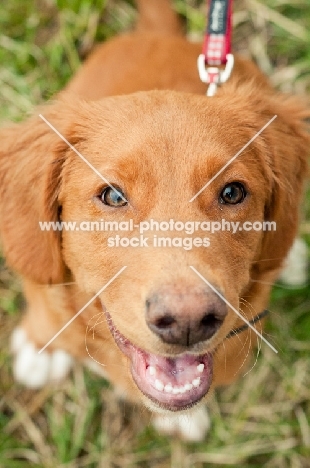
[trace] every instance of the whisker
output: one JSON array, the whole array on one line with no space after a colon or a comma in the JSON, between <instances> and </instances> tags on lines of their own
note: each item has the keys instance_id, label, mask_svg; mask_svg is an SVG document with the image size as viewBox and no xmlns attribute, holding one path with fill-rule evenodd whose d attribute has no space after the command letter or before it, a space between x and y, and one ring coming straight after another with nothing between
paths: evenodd
<instances>
[{"instance_id":1,"label":"whisker","mask_svg":"<svg viewBox=\"0 0 310 468\"><path fill-rule=\"evenodd\" d=\"M90 359L100 366L102 367L106 367L108 365L99 361L95 358L93 354L90 353L87 343L87 338L90 333L91 333L93 341L95 338L95 328L102 323L106 323L106 319L100 320L104 315L103 311L94 315L90 318L86 327L84 338L85 348L88 355ZM129 365L128 363L124 364L123 362L119 363L114 364L115 367L119 367L123 370L125 368L129 369ZM95 352L95 354L100 352L100 348L99 346ZM91 325L89 325L91 321L95 320L96 319L95 323Z\"/></svg>"},{"instance_id":2,"label":"whisker","mask_svg":"<svg viewBox=\"0 0 310 468\"><path fill-rule=\"evenodd\" d=\"M236 376L245 364L246 360L247 362L247 358L249 354L250 345L248 351L245 355L244 359L243 360L239 367L236 371L234 375L235 376ZM243 344L241 351L240 349L239 356L242 349L243 350L247 344L249 340L249 335L247 335L246 339ZM251 343L250 341L249 346Z\"/></svg>"},{"instance_id":3,"label":"whisker","mask_svg":"<svg viewBox=\"0 0 310 468\"><path fill-rule=\"evenodd\" d=\"M63 283L59 283L45 284L41 284L37 286L41 288L47 287L62 286L66 286L70 285L77 284L77 282L65 282Z\"/></svg>"},{"instance_id":4,"label":"whisker","mask_svg":"<svg viewBox=\"0 0 310 468\"><path fill-rule=\"evenodd\" d=\"M259 280L257 280L251 279L252 282L255 282L267 285L278 287L283 289L292 290L307 288L308 284L300 285L297 286L299 287L293 286L284 285L280 283L275 283Z\"/></svg>"},{"instance_id":5,"label":"whisker","mask_svg":"<svg viewBox=\"0 0 310 468\"><path fill-rule=\"evenodd\" d=\"M257 335L256 334L257 347L256 356L255 360L253 364L247 372L243 375L244 377L252 371L256 365L258 361L258 358L261 351L262 345L262 339ZM253 320L253 315L252 318Z\"/></svg>"},{"instance_id":6,"label":"whisker","mask_svg":"<svg viewBox=\"0 0 310 468\"><path fill-rule=\"evenodd\" d=\"M258 362L258 358L261 351L262 341L257 335L256 340L257 338L257 348L256 357L254 362L250 369L242 376L244 377L250 373L254 368Z\"/></svg>"},{"instance_id":7,"label":"whisker","mask_svg":"<svg viewBox=\"0 0 310 468\"><path fill-rule=\"evenodd\" d=\"M276 257L266 258L258 260L254 260L250 263L253 264L263 262L277 260L284 260L285 257L281 256L283 257Z\"/></svg>"},{"instance_id":8,"label":"whisker","mask_svg":"<svg viewBox=\"0 0 310 468\"><path fill-rule=\"evenodd\" d=\"M248 348L247 352L243 361L236 372L235 375L238 373L245 364L252 348L252 337L251 333L248 333L247 337L240 351L241 352L248 343ZM258 358L261 348L262 341L261 336L256 335L258 350L256 354L256 358L253 366L243 375L247 375L255 366L257 362ZM251 319L253 320L255 315L256 315L256 311L252 304L251 304L247 301L241 298L240 302L249 310L251 315ZM245 314L244 312L241 308L240 311L244 316ZM250 332L250 330L247 331Z\"/></svg>"}]
</instances>

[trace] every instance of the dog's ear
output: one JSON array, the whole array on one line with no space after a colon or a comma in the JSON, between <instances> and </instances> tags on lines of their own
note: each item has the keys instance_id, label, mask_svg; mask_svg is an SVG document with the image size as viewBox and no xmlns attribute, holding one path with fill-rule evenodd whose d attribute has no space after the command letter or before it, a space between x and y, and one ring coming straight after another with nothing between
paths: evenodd
<instances>
[{"instance_id":1,"label":"dog's ear","mask_svg":"<svg viewBox=\"0 0 310 468\"><path fill-rule=\"evenodd\" d=\"M65 142L40 118L39 113L25 122L0 130L0 231L3 249L8 265L22 275L40 283L55 283L63 280L65 268L62 260L61 249L61 233L56 231L41 231L39 221L57 221L60 208L57 201L61 178L61 170L68 148ZM60 102L41 108L42 113L55 127L63 135L70 141L70 132L74 111L67 106Z\"/></svg>"},{"instance_id":2,"label":"dog's ear","mask_svg":"<svg viewBox=\"0 0 310 468\"><path fill-rule=\"evenodd\" d=\"M277 114L276 118L266 130L265 138L268 165L268 169L272 179L269 199L265 211L265 220L274 221L276 225L276 230L264 233L263 241L259 257L262 261L256 266L260 272L280 267L285 259L297 233L300 204L308 169L307 162L310 152L310 129L306 122L310 115L310 110L305 108L296 97L279 96L271 97L270 110L270 116Z\"/></svg>"}]
</instances>

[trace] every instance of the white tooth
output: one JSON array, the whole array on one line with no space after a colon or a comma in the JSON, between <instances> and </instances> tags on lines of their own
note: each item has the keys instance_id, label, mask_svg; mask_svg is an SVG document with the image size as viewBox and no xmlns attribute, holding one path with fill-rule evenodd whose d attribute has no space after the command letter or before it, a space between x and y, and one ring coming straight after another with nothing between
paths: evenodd
<instances>
[{"instance_id":1,"label":"white tooth","mask_svg":"<svg viewBox=\"0 0 310 468\"><path fill-rule=\"evenodd\" d=\"M177 394L180 393L179 388L173 388L172 391L173 394Z\"/></svg>"},{"instance_id":2,"label":"white tooth","mask_svg":"<svg viewBox=\"0 0 310 468\"><path fill-rule=\"evenodd\" d=\"M180 387L179 392L183 394L184 393L186 392L185 386L181 386L183 387Z\"/></svg>"},{"instance_id":3,"label":"white tooth","mask_svg":"<svg viewBox=\"0 0 310 468\"><path fill-rule=\"evenodd\" d=\"M197 371L200 373L202 373L204 369L204 367L205 367L203 363L199 364L197 367Z\"/></svg>"},{"instance_id":4,"label":"white tooth","mask_svg":"<svg viewBox=\"0 0 310 468\"><path fill-rule=\"evenodd\" d=\"M155 388L160 391L162 391L164 389L164 385L160 380L156 379L155 382Z\"/></svg>"},{"instance_id":5,"label":"white tooth","mask_svg":"<svg viewBox=\"0 0 310 468\"><path fill-rule=\"evenodd\" d=\"M188 383L187 382L184 386L185 390L187 391L192 390L193 386L192 384Z\"/></svg>"},{"instance_id":6,"label":"white tooth","mask_svg":"<svg viewBox=\"0 0 310 468\"><path fill-rule=\"evenodd\" d=\"M197 378L192 381L192 385L195 387L198 387L200 384L200 377Z\"/></svg>"},{"instance_id":7,"label":"white tooth","mask_svg":"<svg viewBox=\"0 0 310 468\"><path fill-rule=\"evenodd\" d=\"M155 367L151 366L149 366L149 373L152 377L153 376L156 374L156 370Z\"/></svg>"},{"instance_id":8,"label":"white tooth","mask_svg":"<svg viewBox=\"0 0 310 468\"><path fill-rule=\"evenodd\" d=\"M172 392L173 388L171 384L169 382L166 386L165 384L164 390L165 392L170 393Z\"/></svg>"}]
</instances>

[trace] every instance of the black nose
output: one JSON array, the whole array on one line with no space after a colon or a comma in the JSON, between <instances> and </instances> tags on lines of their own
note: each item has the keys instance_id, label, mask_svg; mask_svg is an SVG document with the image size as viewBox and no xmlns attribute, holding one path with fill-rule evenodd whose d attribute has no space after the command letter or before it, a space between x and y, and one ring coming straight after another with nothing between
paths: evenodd
<instances>
[{"instance_id":1,"label":"black nose","mask_svg":"<svg viewBox=\"0 0 310 468\"><path fill-rule=\"evenodd\" d=\"M188 291L183 294L176 292L174 287L165 287L165 289L151 296L146 302L146 320L148 327L166 343L188 346L210 339L221 326L227 314L227 307L217 294L210 290Z\"/></svg>"}]
</instances>

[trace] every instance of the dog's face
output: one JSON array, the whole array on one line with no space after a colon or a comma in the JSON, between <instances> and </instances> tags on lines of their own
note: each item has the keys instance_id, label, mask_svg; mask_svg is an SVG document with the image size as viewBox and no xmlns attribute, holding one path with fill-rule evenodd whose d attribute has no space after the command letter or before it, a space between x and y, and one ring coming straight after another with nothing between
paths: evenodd
<instances>
[{"instance_id":1,"label":"dog's face","mask_svg":"<svg viewBox=\"0 0 310 468\"><path fill-rule=\"evenodd\" d=\"M304 172L307 142L297 110L284 104L278 106L258 101L249 104L242 100L221 97L207 98L168 92L153 92L115 98L65 111L70 117L59 119L54 111L49 119L117 192L106 183L55 135L41 136L52 131L40 124L40 134L33 146L45 144L49 155L41 170L31 163L36 174L41 173L42 192L33 193L27 200L31 199L35 210L25 238L36 237L37 245L29 244L27 248L32 254L31 267L13 254L8 237L12 228L12 217L4 208L4 241L9 261L24 274L31 275L40 281L57 281L68 268L80 288L94 295L117 273L126 265L126 269L100 294L100 302L116 344L129 359L128 373L142 393L157 406L171 410L178 410L192 406L207 393L212 383L213 361L239 318L228 304L239 311L241 298L251 296L251 280L278 269L295 235L297 206ZM63 231L61 235L38 231L37 221L56 220L58 215L62 221L134 223L130 232ZM274 221L278 227L275 232L238 229L234 234L229 230L205 231L201 226L222 220L231 223ZM151 220L158 222L190 222L197 228L191 235L175 230L143 232L143 242L138 228ZM143 246L111 247L109 237L139 238ZM236 158L232 159L275 114L279 114L276 120ZM184 246L158 247L158 237L176 238ZM8 181L10 169L4 169L3 181L13 194L12 183ZM202 238L190 247L187 238ZM213 180L194 200L190 201L210 180ZM26 219L26 208L19 219ZM85 310L85 321L91 319Z\"/></svg>"}]
</instances>

